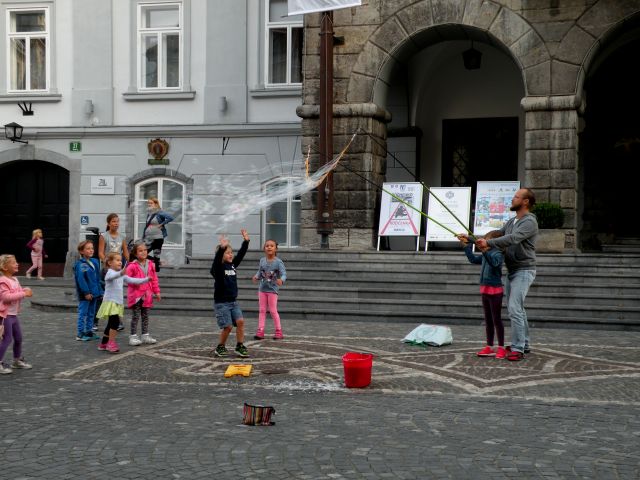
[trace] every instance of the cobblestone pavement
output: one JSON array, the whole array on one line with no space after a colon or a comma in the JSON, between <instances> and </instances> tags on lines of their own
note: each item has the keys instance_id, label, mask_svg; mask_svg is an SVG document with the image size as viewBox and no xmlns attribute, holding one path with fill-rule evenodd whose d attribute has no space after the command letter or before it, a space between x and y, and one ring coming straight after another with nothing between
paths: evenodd
<instances>
[{"instance_id":1,"label":"cobblestone pavement","mask_svg":"<svg viewBox=\"0 0 640 480\"><path fill-rule=\"evenodd\" d=\"M113 355L97 351L95 342L74 341L74 318L68 314L34 311L27 306L21 316L25 336L24 353L35 368L0 377L0 479L104 479L285 478L317 479L398 478L640 478L640 332L612 332L577 330L532 330L532 352L522 363L476 358L474 352L482 345L483 327L453 326L454 345L425 349L401 344L400 340L414 325L287 321L284 340L247 341L251 358L214 359L211 348L216 340L213 318L151 318L152 332L160 341L154 346L130 347L121 341L122 353ZM372 385L364 389L343 388L341 356L345 351L366 351L375 354ZM276 426L250 428L241 424L243 402L274 405ZM222 378L229 363L252 363L252 377ZM247 319L251 338L256 319Z\"/></svg>"}]
</instances>

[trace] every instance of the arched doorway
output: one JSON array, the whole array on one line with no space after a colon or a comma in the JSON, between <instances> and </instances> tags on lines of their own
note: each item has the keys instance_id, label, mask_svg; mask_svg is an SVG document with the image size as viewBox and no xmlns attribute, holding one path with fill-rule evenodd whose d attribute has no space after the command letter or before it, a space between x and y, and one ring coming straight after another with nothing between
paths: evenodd
<instances>
[{"instance_id":1,"label":"arched doorway","mask_svg":"<svg viewBox=\"0 0 640 480\"><path fill-rule=\"evenodd\" d=\"M582 247L587 250L599 250L604 244L625 243L634 239L637 244L640 240L640 225L630 216L629 210L637 201L637 182L640 172L640 110L640 66L637 53L640 49L640 15L628 21L606 41L589 68L584 86L586 100L585 127L580 136L581 167L580 172L582 188L580 197L582 228L581 233Z\"/></svg>"},{"instance_id":2,"label":"arched doorway","mask_svg":"<svg viewBox=\"0 0 640 480\"><path fill-rule=\"evenodd\" d=\"M31 238L32 231L38 227L44 231L45 247L48 257L45 263L45 276L57 276L62 275L68 249L69 235L69 171L51 163L35 160L11 162L0 166L0 177L4 179L3 194L0 198L0 209L2 213L3 227L0 231L0 252L14 254L20 263L22 273L30 264L30 254L25 245Z\"/></svg>"},{"instance_id":3,"label":"arched doorway","mask_svg":"<svg viewBox=\"0 0 640 480\"><path fill-rule=\"evenodd\" d=\"M509 51L488 33L473 27L461 25L432 26L424 32L432 41L402 62L396 62L384 92L377 91L374 100L384 106L392 114L392 121L388 125L386 182L421 181L430 186L472 187L472 209L477 181L515 181L524 176L524 114L520 102L526 95L522 73ZM413 239L389 239L390 249L412 249ZM464 55L471 50L480 60L472 65L464 62Z\"/></svg>"}]
</instances>

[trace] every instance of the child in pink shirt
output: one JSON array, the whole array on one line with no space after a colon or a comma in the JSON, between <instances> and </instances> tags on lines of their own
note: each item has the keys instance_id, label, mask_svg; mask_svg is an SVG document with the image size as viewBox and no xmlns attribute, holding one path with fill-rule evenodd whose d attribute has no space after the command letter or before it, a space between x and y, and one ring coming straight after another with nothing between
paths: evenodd
<instances>
[{"instance_id":1,"label":"child in pink shirt","mask_svg":"<svg viewBox=\"0 0 640 480\"><path fill-rule=\"evenodd\" d=\"M30 288L22 288L18 280L15 275L18 271L19 266L14 255L0 255L0 322L3 326L2 339L0 343L0 362L1 362L10 344L13 342L13 352L14 360L11 366L0 363L0 374L11 374L14 369L29 369L33 367L24 361L22 354L22 334L20 324L17 315L20 309L20 303L23 298L32 296L32 292Z\"/></svg>"},{"instance_id":2,"label":"child in pink shirt","mask_svg":"<svg viewBox=\"0 0 640 480\"><path fill-rule=\"evenodd\" d=\"M44 280L43 273L43 258L47 258L47 256L43 246L44 244L42 229L35 229L32 233L32 240L27 243L27 248L31 249L31 254L32 266L27 270L26 275L27 279L31 277L31 272L37 269L37 278L40 280Z\"/></svg>"}]
</instances>

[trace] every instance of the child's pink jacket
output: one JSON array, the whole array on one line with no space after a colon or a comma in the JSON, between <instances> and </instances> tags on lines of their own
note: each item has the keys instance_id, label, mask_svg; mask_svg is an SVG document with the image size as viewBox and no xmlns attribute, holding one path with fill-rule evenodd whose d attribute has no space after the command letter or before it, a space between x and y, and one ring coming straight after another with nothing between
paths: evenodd
<instances>
[{"instance_id":1,"label":"child's pink jacket","mask_svg":"<svg viewBox=\"0 0 640 480\"><path fill-rule=\"evenodd\" d=\"M20 302L26 295L24 290L21 286L19 282L15 277L11 279L4 276L0 276L0 317L4 318L10 315L18 315L20 308Z\"/></svg>"},{"instance_id":2,"label":"child's pink jacket","mask_svg":"<svg viewBox=\"0 0 640 480\"><path fill-rule=\"evenodd\" d=\"M141 299L143 299L143 307L149 308L153 306L153 294L160 294L160 290L154 262L147 260L148 274L150 282L138 285L130 284L127 285L127 304L130 309L135 304ZM142 268L137 261L129 262L126 268L126 275L136 278L145 278L146 276Z\"/></svg>"}]
</instances>

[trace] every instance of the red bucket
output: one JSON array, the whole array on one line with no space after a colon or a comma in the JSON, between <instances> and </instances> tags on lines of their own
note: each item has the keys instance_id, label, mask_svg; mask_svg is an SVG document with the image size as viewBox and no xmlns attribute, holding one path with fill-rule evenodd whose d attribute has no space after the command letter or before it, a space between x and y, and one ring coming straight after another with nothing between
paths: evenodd
<instances>
[{"instance_id":1,"label":"red bucket","mask_svg":"<svg viewBox=\"0 0 640 480\"><path fill-rule=\"evenodd\" d=\"M342 358L344 369L345 386L349 388L360 388L368 386L371 382L372 363L373 355L367 353L347 352Z\"/></svg>"}]
</instances>

